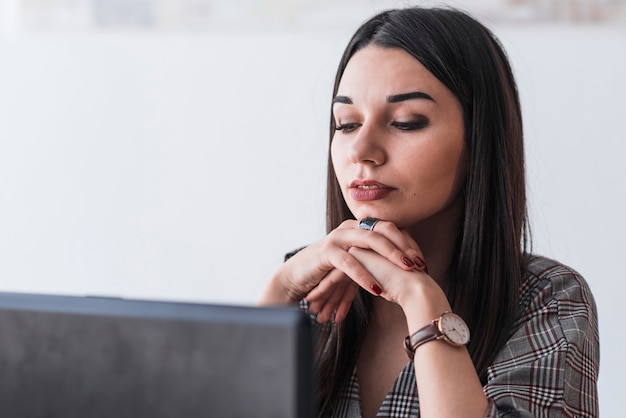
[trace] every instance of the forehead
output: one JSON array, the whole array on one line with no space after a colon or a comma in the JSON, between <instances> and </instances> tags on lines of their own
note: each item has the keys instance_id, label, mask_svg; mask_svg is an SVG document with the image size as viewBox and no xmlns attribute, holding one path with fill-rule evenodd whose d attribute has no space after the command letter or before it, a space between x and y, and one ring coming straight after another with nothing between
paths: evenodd
<instances>
[{"instance_id":1,"label":"forehead","mask_svg":"<svg viewBox=\"0 0 626 418\"><path fill-rule=\"evenodd\" d=\"M404 50L399 48L388 48L375 45L369 45L354 54L350 59L341 78L337 94L357 98L365 95L386 96L414 90L427 91L434 93L445 93L447 89L424 65Z\"/></svg>"}]
</instances>

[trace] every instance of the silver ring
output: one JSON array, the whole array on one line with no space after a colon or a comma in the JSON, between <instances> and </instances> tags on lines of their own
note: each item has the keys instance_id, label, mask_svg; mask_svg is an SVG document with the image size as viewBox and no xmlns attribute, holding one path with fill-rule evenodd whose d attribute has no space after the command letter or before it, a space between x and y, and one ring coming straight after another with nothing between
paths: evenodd
<instances>
[{"instance_id":1,"label":"silver ring","mask_svg":"<svg viewBox=\"0 0 626 418\"><path fill-rule=\"evenodd\" d=\"M371 217L367 217L360 220L358 224L358 229L368 230L369 231L373 231L375 224L381 219Z\"/></svg>"}]
</instances>

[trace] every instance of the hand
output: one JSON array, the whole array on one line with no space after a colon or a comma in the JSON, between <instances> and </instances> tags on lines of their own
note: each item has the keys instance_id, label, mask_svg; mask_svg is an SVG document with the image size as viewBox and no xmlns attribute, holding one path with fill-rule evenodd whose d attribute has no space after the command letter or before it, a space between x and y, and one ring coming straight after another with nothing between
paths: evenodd
<instances>
[{"instance_id":1,"label":"hand","mask_svg":"<svg viewBox=\"0 0 626 418\"><path fill-rule=\"evenodd\" d=\"M318 322L326 322L334 316L335 323L344 319L358 290L359 285L374 295L389 294L385 284L380 281L387 279L385 274L376 274L375 270L367 264L367 257L359 256L359 249L371 254L375 254L399 272L424 271L426 267L420 249L407 232L399 230L392 222L379 221L374 231L357 230L367 241L366 245L354 243L347 249L348 254L357 262L359 270L365 268L367 280L365 283L372 283L370 277L374 279L381 292L372 292L372 288L363 287L364 281L344 270L333 270L320 280L318 285L305 297L310 302L309 310L313 313L317 313ZM357 221L346 221L337 230L357 228Z\"/></svg>"},{"instance_id":2,"label":"hand","mask_svg":"<svg viewBox=\"0 0 626 418\"><path fill-rule=\"evenodd\" d=\"M424 316L431 319L445 311L449 311L450 307L445 293L436 281L425 272L416 270L406 271L399 269L382 256L370 250L365 250L358 248L351 248L350 252L382 285L385 289L381 297L402 307L406 314L410 313L415 318Z\"/></svg>"},{"instance_id":3,"label":"hand","mask_svg":"<svg viewBox=\"0 0 626 418\"><path fill-rule=\"evenodd\" d=\"M294 303L306 296L313 304L311 311L318 314L318 319L322 322L331 318L334 312L336 321L343 320L360 286L376 296L383 292L382 286L372 275L348 250L355 247L373 251L381 255L402 270L409 271L415 268L414 258L421 257L421 252L409 235L400 231L390 222L379 222L376 226L376 232L358 229L356 220L347 220L321 240L299 252L283 264L267 286L259 304Z\"/></svg>"}]
</instances>

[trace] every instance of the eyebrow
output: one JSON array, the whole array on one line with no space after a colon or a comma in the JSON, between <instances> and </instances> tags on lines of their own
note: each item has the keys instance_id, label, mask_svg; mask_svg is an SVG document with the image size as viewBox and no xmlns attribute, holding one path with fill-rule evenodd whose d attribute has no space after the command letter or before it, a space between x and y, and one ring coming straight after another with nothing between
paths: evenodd
<instances>
[{"instance_id":1,"label":"eyebrow","mask_svg":"<svg viewBox=\"0 0 626 418\"><path fill-rule=\"evenodd\" d=\"M353 104L352 100L347 96L337 96L332 100L332 104L338 103L345 104Z\"/></svg>"},{"instance_id":2,"label":"eyebrow","mask_svg":"<svg viewBox=\"0 0 626 418\"><path fill-rule=\"evenodd\" d=\"M418 91L414 91L416 92L411 92L388 96L386 101L389 103L397 103L410 100L422 99L429 100L433 102L436 102L431 96L426 93ZM340 103L343 104L353 104L352 99L347 96L337 96L332 100L332 104Z\"/></svg>"},{"instance_id":3,"label":"eyebrow","mask_svg":"<svg viewBox=\"0 0 626 418\"><path fill-rule=\"evenodd\" d=\"M435 101L431 96L426 93L418 91L413 92L405 93L389 96L387 98L387 103L398 103L403 101L419 99L424 99L429 100L435 102Z\"/></svg>"}]
</instances>

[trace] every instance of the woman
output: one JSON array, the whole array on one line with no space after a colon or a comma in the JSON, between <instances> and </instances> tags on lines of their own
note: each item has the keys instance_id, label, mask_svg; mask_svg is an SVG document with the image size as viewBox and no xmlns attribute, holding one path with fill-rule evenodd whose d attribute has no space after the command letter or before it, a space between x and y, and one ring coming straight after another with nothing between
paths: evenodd
<instances>
[{"instance_id":1,"label":"woman","mask_svg":"<svg viewBox=\"0 0 626 418\"><path fill-rule=\"evenodd\" d=\"M319 321L318 348L320 416L392 416L396 417L597 416L598 333L594 300L584 280L574 271L554 261L528 253L521 111L513 74L501 45L487 29L464 13L449 9L410 8L381 13L360 26L347 47L339 65L333 92L327 202L327 237L289 256L265 288L261 305L302 303Z\"/></svg>"}]
</instances>

